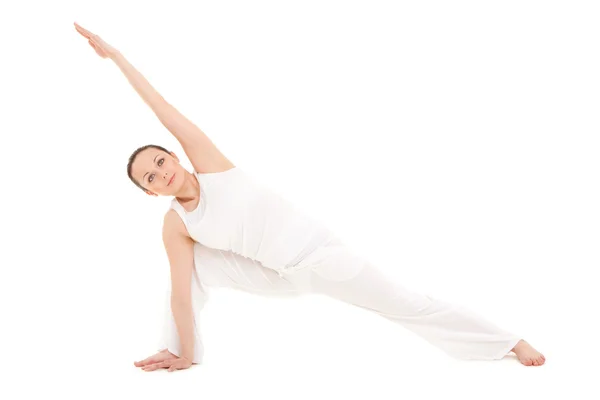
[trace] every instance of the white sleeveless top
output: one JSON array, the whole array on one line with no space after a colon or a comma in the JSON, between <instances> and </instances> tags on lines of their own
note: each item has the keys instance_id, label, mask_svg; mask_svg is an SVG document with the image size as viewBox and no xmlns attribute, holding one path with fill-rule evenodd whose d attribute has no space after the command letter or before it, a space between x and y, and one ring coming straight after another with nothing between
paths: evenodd
<instances>
[{"instance_id":1,"label":"white sleeveless top","mask_svg":"<svg viewBox=\"0 0 600 400\"><path fill-rule=\"evenodd\" d=\"M192 239L206 247L229 251L260 262L265 267L278 271L291 272L298 263L320 246L326 244L335 237L334 233L321 223L302 212L291 203L248 175L240 168L236 166L226 171L214 173L194 173L200 183L200 200L196 209L190 212L186 211L174 197L170 205L182 219Z\"/></svg>"}]
</instances>

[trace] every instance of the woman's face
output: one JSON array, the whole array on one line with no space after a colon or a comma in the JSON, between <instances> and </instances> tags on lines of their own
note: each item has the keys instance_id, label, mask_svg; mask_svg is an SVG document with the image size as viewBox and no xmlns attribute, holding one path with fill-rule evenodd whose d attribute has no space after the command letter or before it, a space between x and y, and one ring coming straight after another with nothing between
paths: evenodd
<instances>
[{"instance_id":1,"label":"woman's face","mask_svg":"<svg viewBox=\"0 0 600 400\"><path fill-rule=\"evenodd\" d=\"M153 195L174 196L183 182L185 170L180 164L179 160L173 152L168 154L161 150L153 148L148 148L138 153L132 165L132 176L140 185L146 189L146 193Z\"/></svg>"}]
</instances>

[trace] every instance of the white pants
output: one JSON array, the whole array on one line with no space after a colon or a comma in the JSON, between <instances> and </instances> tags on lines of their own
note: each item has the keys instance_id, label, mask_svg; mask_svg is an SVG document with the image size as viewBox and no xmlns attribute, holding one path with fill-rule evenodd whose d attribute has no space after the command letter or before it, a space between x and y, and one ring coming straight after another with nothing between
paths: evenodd
<instances>
[{"instance_id":1,"label":"white pants","mask_svg":"<svg viewBox=\"0 0 600 400\"><path fill-rule=\"evenodd\" d=\"M460 359L487 360L501 359L516 345L521 337L503 330L480 316L466 309L423 294L413 292L386 276L377 267L355 254L336 237L331 242L315 250L298 265L296 270L284 270L280 272L262 266L259 262L228 251L217 250L195 243L195 268L192 281L192 295L195 330L194 363L201 364L204 352L200 331L200 313L208 297L207 287L233 287L244 291L272 296L294 296L310 293L323 294L375 313L408 329L451 356ZM159 347L179 356L181 350L176 326L170 307L170 292L167 294L165 324Z\"/></svg>"}]
</instances>

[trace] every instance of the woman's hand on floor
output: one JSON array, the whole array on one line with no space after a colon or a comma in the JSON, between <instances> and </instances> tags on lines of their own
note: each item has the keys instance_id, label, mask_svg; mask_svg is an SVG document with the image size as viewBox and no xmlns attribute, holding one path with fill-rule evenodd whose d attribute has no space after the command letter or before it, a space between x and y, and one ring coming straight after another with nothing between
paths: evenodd
<instances>
[{"instance_id":1,"label":"woman's hand on floor","mask_svg":"<svg viewBox=\"0 0 600 400\"><path fill-rule=\"evenodd\" d=\"M142 361L134 362L134 366L141 367L145 371L153 371L160 368L168 368L168 373L176 370L189 368L193 363L189 360L183 357L179 357L169 352L166 348Z\"/></svg>"},{"instance_id":2,"label":"woman's hand on floor","mask_svg":"<svg viewBox=\"0 0 600 400\"><path fill-rule=\"evenodd\" d=\"M177 356L171 353L167 349L163 349L157 353L141 361L134 362L135 367L144 367L163 362L169 360L177 359Z\"/></svg>"},{"instance_id":3,"label":"woman's hand on floor","mask_svg":"<svg viewBox=\"0 0 600 400\"><path fill-rule=\"evenodd\" d=\"M192 366L192 362L186 358L180 357L176 357L173 359L169 359L142 367L143 371L153 371L162 368L168 368L168 372L173 372L171 371L186 369Z\"/></svg>"}]
</instances>

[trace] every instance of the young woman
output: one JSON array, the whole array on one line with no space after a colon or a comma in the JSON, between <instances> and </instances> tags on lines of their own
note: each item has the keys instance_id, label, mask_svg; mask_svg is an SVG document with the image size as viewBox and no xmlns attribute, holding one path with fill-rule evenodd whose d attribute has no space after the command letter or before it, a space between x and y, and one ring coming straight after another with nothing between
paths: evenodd
<instances>
[{"instance_id":1,"label":"young woman","mask_svg":"<svg viewBox=\"0 0 600 400\"><path fill-rule=\"evenodd\" d=\"M451 356L462 359L492 360L501 359L512 350L523 365L544 365L545 357L517 335L504 330L463 308L426 295L413 292L386 276L374 265L355 254L326 227L303 213L227 159L203 132L168 103L124 57L121 53L100 38L75 23L76 30L86 38L99 56L113 60L125 75L133 87L182 146L194 169L192 173L183 168L175 154L159 146L150 145L139 148L130 157L127 169L129 177L141 190L152 196L173 196L170 208L164 217L162 236L170 264L171 284L165 325L160 352L134 364L147 372L166 367L170 371L187 368L202 361L203 347L199 331L199 313L206 299L206 286L225 286L267 295L296 295L308 293L320 293L376 313L407 328Z\"/></svg>"}]
</instances>

